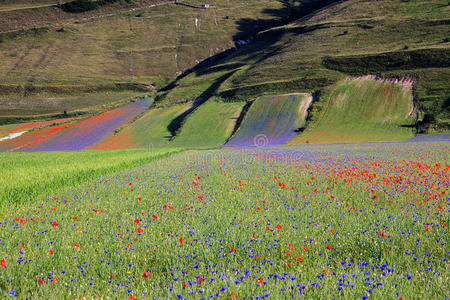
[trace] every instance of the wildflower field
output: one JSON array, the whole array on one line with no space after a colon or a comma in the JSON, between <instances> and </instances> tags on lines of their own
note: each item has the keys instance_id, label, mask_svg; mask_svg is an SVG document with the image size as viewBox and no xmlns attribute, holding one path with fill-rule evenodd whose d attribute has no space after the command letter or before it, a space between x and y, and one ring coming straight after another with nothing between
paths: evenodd
<instances>
[{"instance_id":1,"label":"wildflower field","mask_svg":"<svg viewBox=\"0 0 450 300\"><path fill-rule=\"evenodd\" d=\"M413 298L442 299L449 296L448 228L449 222L448 189L449 185L448 142L429 142L425 143L392 143L246 148L226 148L204 151L187 151L157 160L128 171L95 177L87 183L36 197L27 204L10 204L0 218L0 297L71 299L77 298L160 299L219 299L304 298L409 299Z\"/></svg>"}]
</instances>

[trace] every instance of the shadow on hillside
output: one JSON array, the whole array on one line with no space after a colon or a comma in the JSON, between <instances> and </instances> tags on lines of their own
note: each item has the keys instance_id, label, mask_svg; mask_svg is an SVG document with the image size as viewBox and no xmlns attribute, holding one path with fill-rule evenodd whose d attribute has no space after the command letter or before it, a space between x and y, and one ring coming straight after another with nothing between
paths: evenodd
<instances>
[{"instance_id":1,"label":"shadow on hillside","mask_svg":"<svg viewBox=\"0 0 450 300\"><path fill-rule=\"evenodd\" d=\"M171 134L169 140L173 140L184 123L187 117L195 111L198 107L204 103L214 95L217 91L223 82L225 81L233 75L235 71L232 71L216 79L212 85L207 89L198 97L194 101L191 107L171 121L167 128Z\"/></svg>"},{"instance_id":2,"label":"shadow on hillside","mask_svg":"<svg viewBox=\"0 0 450 300\"><path fill-rule=\"evenodd\" d=\"M235 71L245 63L224 65L229 57L246 56L244 60L249 60L257 58L259 62L277 53L281 49L277 46L274 50L271 46L278 42L284 34L293 31L287 30L278 30L262 32L274 27L285 25L296 19L302 18L324 7L333 3L345 1L346 0L293 0L295 8L290 10L285 5L277 9L265 9L263 13L265 17L256 19L247 18L241 19L236 22L238 31L232 38L236 46L208 58L191 68L186 70L168 85L159 90L159 92L167 92L178 86L178 82L187 75L194 72L198 75L202 75L225 70ZM300 34L310 31L302 29L295 30L294 34ZM262 50L264 53L263 57L258 57ZM310 28L310 30L314 30L318 28ZM222 63L222 65L217 66L218 63Z\"/></svg>"},{"instance_id":3,"label":"shadow on hillside","mask_svg":"<svg viewBox=\"0 0 450 300\"><path fill-rule=\"evenodd\" d=\"M119 2L119 0L99 0L95 1L87 0L73 0L59 5L63 11L70 13L81 13L93 10L112 3Z\"/></svg>"},{"instance_id":4,"label":"shadow on hillside","mask_svg":"<svg viewBox=\"0 0 450 300\"><path fill-rule=\"evenodd\" d=\"M195 72L199 75L203 75L219 71L230 70L235 70L245 64L234 64L211 67L209 67L219 62L223 62L227 58L235 55L238 50L247 46L251 41L255 40L255 36L260 32L276 26L286 25L288 21L286 11L284 8L279 10L271 9L267 9L263 11L264 15L269 16L269 18L253 19L247 18L236 21L238 32L233 37L233 39L235 46L206 59L179 75L176 79L166 86L160 89L159 92L165 92L169 91L177 86L179 80L192 73ZM277 40L279 40L283 36L278 36ZM264 46L270 46L267 42Z\"/></svg>"}]
</instances>

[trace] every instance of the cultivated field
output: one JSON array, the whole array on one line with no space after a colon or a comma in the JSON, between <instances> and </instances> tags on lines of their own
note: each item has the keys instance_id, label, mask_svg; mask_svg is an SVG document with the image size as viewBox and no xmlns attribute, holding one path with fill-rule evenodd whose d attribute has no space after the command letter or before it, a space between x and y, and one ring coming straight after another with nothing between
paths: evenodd
<instances>
[{"instance_id":1,"label":"cultivated field","mask_svg":"<svg viewBox=\"0 0 450 300\"><path fill-rule=\"evenodd\" d=\"M237 132L226 145L229 146L254 146L255 142L259 145L277 145L284 144L297 135L300 128L304 126L307 115L307 111L311 105L312 99L311 95L305 94L289 94L291 95L271 96L267 96L257 99L251 106L242 124ZM259 141L255 141L258 135L262 139Z\"/></svg>"},{"instance_id":2,"label":"cultivated field","mask_svg":"<svg viewBox=\"0 0 450 300\"><path fill-rule=\"evenodd\" d=\"M100 151L66 152L15 153L0 153L0 208L4 208L8 205L16 205L21 206L26 203L35 201L41 196L49 195L57 191L95 179L100 176L105 176L120 171L125 170L148 163L156 159L181 151L181 149L176 150L162 149L140 150Z\"/></svg>"},{"instance_id":3,"label":"cultivated field","mask_svg":"<svg viewBox=\"0 0 450 300\"><path fill-rule=\"evenodd\" d=\"M320 100L314 107L312 112L313 118L303 132L292 139L289 143L296 144L305 144L310 143L317 144L349 142L390 141L402 141L411 139L414 135L415 111L413 104L411 84L403 84L386 81L377 81L370 79L361 79L359 80L346 80L328 88L321 96Z\"/></svg>"},{"instance_id":4,"label":"cultivated field","mask_svg":"<svg viewBox=\"0 0 450 300\"><path fill-rule=\"evenodd\" d=\"M30 198L28 206L13 194L7 196L3 203L12 203L1 216L0 277L2 298L10 296L57 299L83 297L92 298L230 298L337 298L442 299L448 295L448 258L449 254L447 230L449 224L448 191L449 184L448 143L431 142L427 143L392 143L240 149L234 148L205 151L189 151L156 161L126 172L96 177L88 184L62 188L56 183L40 184L39 170L52 170L53 163L43 168L52 157L47 154L21 154L21 161L41 161L34 169L33 181L42 196ZM118 163L130 156L124 152L95 152L95 161L105 155L105 161ZM24 178L20 167L10 170L6 183ZM88 152L70 153L70 160L93 154ZM54 162L63 171L63 164Z\"/></svg>"}]
</instances>

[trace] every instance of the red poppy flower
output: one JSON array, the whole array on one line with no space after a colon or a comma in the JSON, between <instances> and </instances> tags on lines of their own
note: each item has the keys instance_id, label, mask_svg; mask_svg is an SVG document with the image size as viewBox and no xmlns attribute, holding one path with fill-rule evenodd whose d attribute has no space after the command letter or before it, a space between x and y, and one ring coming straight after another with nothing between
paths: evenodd
<instances>
[{"instance_id":1,"label":"red poppy flower","mask_svg":"<svg viewBox=\"0 0 450 300\"><path fill-rule=\"evenodd\" d=\"M39 277L38 281L41 285L42 284L45 282L40 278Z\"/></svg>"},{"instance_id":2,"label":"red poppy flower","mask_svg":"<svg viewBox=\"0 0 450 300\"><path fill-rule=\"evenodd\" d=\"M264 279L262 278L258 278L257 283L257 285L263 285L264 281Z\"/></svg>"},{"instance_id":3,"label":"red poppy flower","mask_svg":"<svg viewBox=\"0 0 450 300\"><path fill-rule=\"evenodd\" d=\"M333 248L329 245L327 245L326 247L327 249L331 249Z\"/></svg>"},{"instance_id":4,"label":"red poppy flower","mask_svg":"<svg viewBox=\"0 0 450 300\"><path fill-rule=\"evenodd\" d=\"M136 300L138 299L132 296L131 297L130 295L129 300Z\"/></svg>"},{"instance_id":5,"label":"red poppy flower","mask_svg":"<svg viewBox=\"0 0 450 300\"><path fill-rule=\"evenodd\" d=\"M277 224L276 226L279 231L282 227L280 224Z\"/></svg>"},{"instance_id":6,"label":"red poppy flower","mask_svg":"<svg viewBox=\"0 0 450 300\"><path fill-rule=\"evenodd\" d=\"M291 250L295 250L294 249L293 245L289 243L288 245Z\"/></svg>"},{"instance_id":7,"label":"red poppy flower","mask_svg":"<svg viewBox=\"0 0 450 300\"><path fill-rule=\"evenodd\" d=\"M138 228L137 232L139 233L137 234L142 234L143 233L143 229L142 228Z\"/></svg>"},{"instance_id":8,"label":"red poppy flower","mask_svg":"<svg viewBox=\"0 0 450 300\"><path fill-rule=\"evenodd\" d=\"M78 248L80 247L80 244L79 244L75 242L74 241L74 246Z\"/></svg>"},{"instance_id":9,"label":"red poppy flower","mask_svg":"<svg viewBox=\"0 0 450 300\"><path fill-rule=\"evenodd\" d=\"M159 218L157 216L153 214L152 217L155 219Z\"/></svg>"},{"instance_id":10,"label":"red poppy flower","mask_svg":"<svg viewBox=\"0 0 450 300\"><path fill-rule=\"evenodd\" d=\"M1 261L0 259L0 266L2 267L6 267L6 262L3 258Z\"/></svg>"},{"instance_id":11,"label":"red poppy flower","mask_svg":"<svg viewBox=\"0 0 450 300\"><path fill-rule=\"evenodd\" d=\"M58 225L58 224L55 220L52 224L53 227L57 227Z\"/></svg>"},{"instance_id":12,"label":"red poppy flower","mask_svg":"<svg viewBox=\"0 0 450 300\"><path fill-rule=\"evenodd\" d=\"M51 250L49 250L49 254L52 255L53 255L53 251Z\"/></svg>"},{"instance_id":13,"label":"red poppy flower","mask_svg":"<svg viewBox=\"0 0 450 300\"><path fill-rule=\"evenodd\" d=\"M236 251L236 250L232 245L231 250L232 251Z\"/></svg>"},{"instance_id":14,"label":"red poppy flower","mask_svg":"<svg viewBox=\"0 0 450 300\"><path fill-rule=\"evenodd\" d=\"M137 226L138 225L140 221L138 220L140 219L135 219L134 222Z\"/></svg>"},{"instance_id":15,"label":"red poppy flower","mask_svg":"<svg viewBox=\"0 0 450 300\"><path fill-rule=\"evenodd\" d=\"M180 244L183 244L184 243L184 239L182 236L179 240Z\"/></svg>"},{"instance_id":16,"label":"red poppy flower","mask_svg":"<svg viewBox=\"0 0 450 300\"><path fill-rule=\"evenodd\" d=\"M150 277L150 273L151 272L145 271L142 276L144 277L142 278L149 278Z\"/></svg>"},{"instance_id":17,"label":"red poppy flower","mask_svg":"<svg viewBox=\"0 0 450 300\"><path fill-rule=\"evenodd\" d=\"M305 246L304 249L307 253L309 251L308 247Z\"/></svg>"}]
</instances>

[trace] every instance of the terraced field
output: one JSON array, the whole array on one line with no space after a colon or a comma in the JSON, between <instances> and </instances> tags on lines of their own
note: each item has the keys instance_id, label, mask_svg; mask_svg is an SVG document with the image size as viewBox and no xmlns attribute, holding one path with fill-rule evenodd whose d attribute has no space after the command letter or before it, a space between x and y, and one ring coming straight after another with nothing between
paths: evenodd
<instances>
[{"instance_id":1,"label":"terraced field","mask_svg":"<svg viewBox=\"0 0 450 300\"><path fill-rule=\"evenodd\" d=\"M312 101L311 95L305 94L289 94L291 95L273 96L264 96L256 100L250 108L241 126L237 132L226 145L234 147L241 146L256 146L279 145L287 142L296 136L300 128L304 126L308 109Z\"/></svg>"},{"instance_id":2,"label":"terraced field","mask_svg":"<svg viewBox=\"0 0 450 300\"><path fill-rule=\"evenodd\" d=\"M364 78L359 80L349 80L343 81L329 88L313 111L315 119L310 121L303 132L291 140L288 144L305 144L309 143L316 144L351 142L388 141L399 141L411 139L414 135L414 108L412 102L411 82L403 84L395 83L388 81L378 81Z\"/></svg>"}]
</instances>

